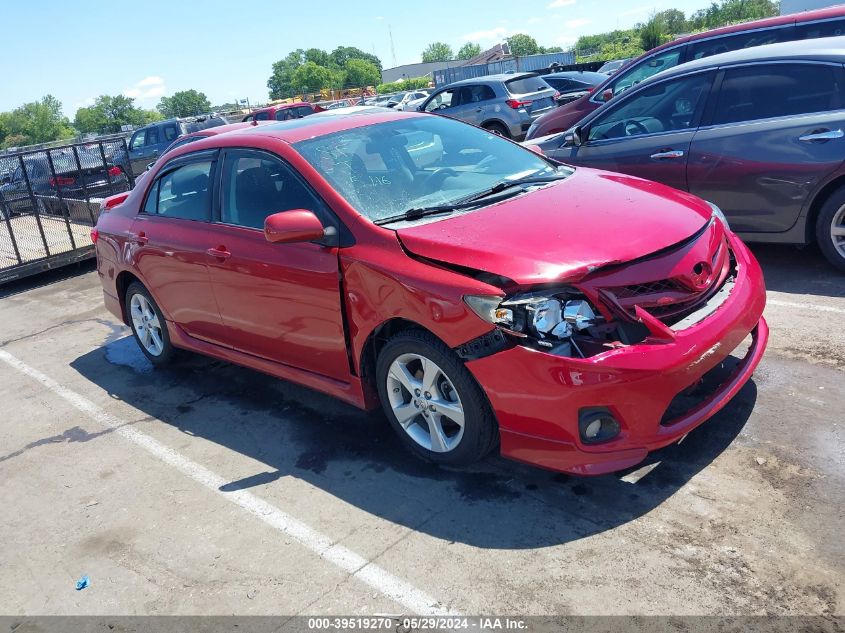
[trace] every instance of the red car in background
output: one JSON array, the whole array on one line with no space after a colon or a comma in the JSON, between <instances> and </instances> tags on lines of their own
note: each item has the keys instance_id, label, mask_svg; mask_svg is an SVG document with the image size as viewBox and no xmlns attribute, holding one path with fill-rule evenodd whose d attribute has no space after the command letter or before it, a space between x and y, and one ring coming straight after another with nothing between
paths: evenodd
<instances>
[{"instance_id":1,"label":"red car in background","mask_svg":"<svg viewBox=\"0 0 845 633\"><path fill-rule=\"evenodd\" d=\"M538 118L527 132L526 140L566 131L610 99L659 72L687 62L717 54L772 43L840 36L845 34L845 5L764 19L698 33L677 39L649 51L630 62L588 94Z\"/></svg>"},{"instance_id":2,"label":"red car in background","mask_svg":"<svg viewBox=\"0 0 845 633\"><path fill-rule=\"evenodd\" d=\"M322 111L322 107L306 102L294 102L296 103L283 104L271 106L253 111L242 119L243 122L276 120L277 121L300 118Z\"/></svg>"},{"instance_id":3,"label":"red car in background","mask_svg":"<svg viewBox=\"0 0 845 633\"><path fill-rule=\"evenodd\" d=\"M552 469L583 474L605 473L638 464L650 451L677 441L726 405L750 377L766 348L765 291L759 266L713 205L662 185L623 175L565 167L485 130L443 117L378 109L249 127L197 141L169 152L125 200L102 213L93 234L106 307L131 328L141 350L155 366L170 362L179 348L219 358L317 389L368 410L381 406L405 447L435 463L461 465L478 460L499 445L502 455ZM730 357L750 335L752 342L742 358Z\"/></svg>"}]
</instances>

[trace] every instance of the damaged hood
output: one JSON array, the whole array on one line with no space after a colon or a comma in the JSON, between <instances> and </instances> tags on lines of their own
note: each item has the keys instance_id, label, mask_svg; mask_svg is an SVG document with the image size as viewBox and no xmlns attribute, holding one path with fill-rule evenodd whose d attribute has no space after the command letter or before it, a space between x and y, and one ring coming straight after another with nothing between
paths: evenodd
<instances>
[{"instance_id":1,"label":"damaged hood","mask_svg":"<svg viewBox=\"0 0 845 633\"><path fill-rule=\"evenodd\" d=\"M398 236L405 248L415 255L453 265L507 277L521 285L558 281L572 282L601 267L643 257L679 243L696 233L709 221L712 212L707 203L693 196L656 183L628 176L581 168L565 180L475 211L398 230Z\"/></svg>"}]
</instances>

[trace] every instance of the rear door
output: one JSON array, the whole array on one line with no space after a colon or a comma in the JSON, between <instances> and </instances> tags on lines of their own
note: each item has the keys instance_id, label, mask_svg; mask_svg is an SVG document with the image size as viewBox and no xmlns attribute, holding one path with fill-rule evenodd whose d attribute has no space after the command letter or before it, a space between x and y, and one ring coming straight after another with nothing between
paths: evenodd
<instances>
[{"instance_id":1,"label":"rear door","mask_svg":"<svg viewBox=\"0 0 845 633\"><path fill-rule=\"evenodd\" d=\"M211 276L224 324L235 349L256 356L348 382L349 366L343 326L337 248L315 243L276 244L265 241L263 230L265 218L274 213L297 209L313 210L327 226L337 222L324 204L291 167L273 154L249 149L226 150L222 173L220 217L206 236L206 245L214 250L208 258Z\"/></svg>"},{"instance_id":2,"label":"rear door","mask_svg":"<svg viewBox=\"0 0 845 633\"><path fill-rule=\"evenodd\" d=\"M843 98L845 79L842 67L830 64L789 62L755 64L725 69L714 110L707 125L698 131L692 143L688 165L689 191L717 204L728 217L734 230L745 232L784 232L795 224L807 199L845 159L845 114Z\"/></svg>"},{"instance_id":3,"label":"rear door","mask_svg":"<svg viewBox=\"0 0 845 633\"><path fill-rule=\"evenodd\" d=\"M142 210L133 222L130 239L133 260L145 283L166 316L192 337L219 344L225 344L225 332L212 288L208 268L209 228L211 216L212 193L218 153L207 151L181 157L164 167L149 189Z\"/></svg>"},{"instance_id":4,"label":"rear door","mask_svg":"<svg viewBox=\"0 0 845 633\"><path fill-rule=\"evenodd\" d=\"M660 182L679 189L687 189L686 166L688 152L715 75L715 71L707 71L667 80L631 93L603 109L585 126L583 133L586 137L582 145L562 148L552 153L553 157L569 163L624 173Z\"/></svg>"},{"instance_id":5,"label":"rear door","mask_svg":"<svg viewBox=\"0 0 845 633\"><path fill-rule=\"evenodd\" d=\"M462 86L458 94L458 105L451 108L450 115L468 123L479 126L493 115L493 110L490 106L496 96L493 90L489 85L480 84L474 85Z\"/></svg>"}]
</instances>

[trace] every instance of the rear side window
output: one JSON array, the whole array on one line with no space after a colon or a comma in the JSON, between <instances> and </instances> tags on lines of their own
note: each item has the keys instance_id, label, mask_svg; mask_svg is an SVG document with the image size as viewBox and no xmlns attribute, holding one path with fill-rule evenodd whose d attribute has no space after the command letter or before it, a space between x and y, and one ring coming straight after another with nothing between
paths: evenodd
<instances>
[{"instance_id":1,"label":"rear side window","mask_svg":"<svg viewBox=\"0 0 845 633\"><path fill-rule=\"evenodd\" d=\"M800 40L839 36L845 34L845 20L839 19L821 22L801 24L796 27L796 39Z\"/></svg>"},{"instance_id":2,"label":"rear side window","mask_svg":"<svg viewBox=\"0 0 845 633\"><path fill-rule=\"evenodd\" d=\"M749 66L726 70L712 124L724 124L814 113L842 108L842 87L839 82L839 74L833 66L813 64L773 64Z\"/></svg>"},{"instance_id":3,"label":"rear side window","mask_svg":"<svg viewBox=\"0 0 845 633\"><path fill-rule=\"evenodd\" d=\"M297 115L301 117L307 116L313 113L313 109L309 106L300 106L296 108Z\"/></svg>"},{"instance_id":4,"label":"rear side window","mask_svg":"<svg viewBox=\"0 0 845 633\"><path fill-rule=\"evenodd\" d=\"M270 115L268 112L264 111L265 112L259 112L255 114L255 120L258 121L266 120L270 120Z\"/></svg>"},{"instance_id":5,"label":"rear side window","mask_svg":"<svg viewBox=\"0 0 845 633\"><path fill-rule=\"evenodd\" d=\"M214 162L210 161L199 161L181 166L166 173L158 179L151 189L144 207L144 212L161 216L192 220L206 221L210 219L211 201L211 186Z\"/></svg>"},{"instance_id":6,"label":"rear side window","mask_svg":"<svg viewBox=\"0 0 845 633\"><path fill-rule=\"evenodd\" d=\"M492 87L485 85L463 86L460 91L460 104L463 105L477 103L496 98Z\"/></svg>"},{"instance_id":7,"label":"rear side window","mask_svg":"<svg viewBox=\"0 0 845 633\"><path fill-rule=\"evenodd\" d=\"M170 142L176 139L179 135L179 130L175 124L167 124L162 128L165 141Z\"/></svg>"},{"instance_id":8,"label":"rear side window","mask_svg":"<svg viewBox=\"0 0 845 633\"><path fill-rule=\"evenodd\" d=\"M533 93L549 89L551 88L540 76L529 76L508 80L504 83L508 91L511 95L519 95Z\"/></svg>"}]
</instances>

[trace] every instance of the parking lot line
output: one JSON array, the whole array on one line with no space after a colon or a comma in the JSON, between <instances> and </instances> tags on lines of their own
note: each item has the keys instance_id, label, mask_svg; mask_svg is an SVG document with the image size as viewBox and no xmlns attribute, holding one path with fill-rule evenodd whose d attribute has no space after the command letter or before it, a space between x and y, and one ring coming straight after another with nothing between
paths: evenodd
<instances>
[{"instance_id":1,"label":"parking lot line","mask_svg":"<svg viewBox=\"0 0 845 633\"><path fill-rule=\"evenodd\" d=\"M793 308L815 311L830 312L832 313L845 314L845 309L831 306L823 306L809 303L784 301L773 299L767 299L767 305L770 305L778 307Z\"/></svg>"},{"instance_id":2,"label":"parking lot line","mask_svg":"<svg viewBox=\"0 0 845 633\"><path fill-rule=\"evenodd\" d=\"M311 551L414 613L422 615L455 615L424 592L344 546L334 543L330 538L273 505L244 490L225 492L220 489L227 481L222 477L145 434L138 431L78 393L67 388L4 350L0 350L0 359L12 368L36 381L100 424L111 429L117 434L142 448L155 457L258 518L271 527L294 539Z\"/></svg>"}]
</instances>

